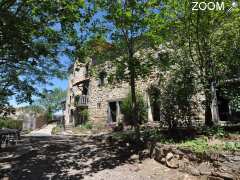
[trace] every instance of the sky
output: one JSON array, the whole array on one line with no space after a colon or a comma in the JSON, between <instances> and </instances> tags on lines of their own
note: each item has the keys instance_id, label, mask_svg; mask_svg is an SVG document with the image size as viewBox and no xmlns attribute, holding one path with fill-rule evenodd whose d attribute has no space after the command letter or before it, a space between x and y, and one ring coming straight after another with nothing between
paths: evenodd
<instances>
[{"instance_id":1,"label":"sky","mask_svg":"<svg viewBox=\"0 0 240 180\"><path fill-rule=\"evenodd\" d=\"M39 88L45 88L49 90L56 88L60 88L64 90L66 90L68 85L68 79L66 79L62 80L57 78L53 78L53 79L49 81L54 85L49 86L51 85L44 85L41 87ZM59 57L60 61L67 67L71 64L71 60L66 56L62 55L60 56ZM16 100L13 97L10 101L9 99L10 106L11 105L15 107L20 107L28 105L28 103L25 103L17 104Z\"/></svg>"}]
</instances>

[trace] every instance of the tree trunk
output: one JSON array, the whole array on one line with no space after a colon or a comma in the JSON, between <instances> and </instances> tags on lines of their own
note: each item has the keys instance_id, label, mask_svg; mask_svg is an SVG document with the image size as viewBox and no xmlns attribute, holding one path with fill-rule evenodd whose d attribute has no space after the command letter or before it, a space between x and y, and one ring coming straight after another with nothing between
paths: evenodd
<instances>
[{"instance_id":1,"label":"tree trunk","mask_svg":"<svg viewBox=\"0 0 240 180\"><path fill-rule=\"evenodd\" d=\"M135 77L135 60L133 56L133 53L132 48L129 48L129 58L128 56L129 63L130 79L131 96L132 104L133 115L132 118L137 138L138 139L140 139L140 135L139 118L137 106L136 94Z\"/></svg>"},{"instance_id":2,"label":"tree trunk","mask_svg":"<svg viewBox=\"0 0 240 180\"><path fill-rule=\"evenodd\" d=\"M205 89L205 99L206 97L205 104L205 125L207 126L211 126L209 127L213 126L212 115L211 107L212 99L210 91L211 93L211 87L210 82L207 87L209 88Z\"/></svg>"}]
</instances>

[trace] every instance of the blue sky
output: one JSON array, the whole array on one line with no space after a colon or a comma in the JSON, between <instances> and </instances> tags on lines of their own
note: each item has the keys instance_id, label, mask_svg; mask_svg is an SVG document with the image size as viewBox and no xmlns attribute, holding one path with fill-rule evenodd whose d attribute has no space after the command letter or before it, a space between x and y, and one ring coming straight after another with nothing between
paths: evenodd
<instances>
[{"instance_id":1,"label":"blue sky","mask_svg":"<svg viewBox=\"0 0 240 180\"><path fill-rule=\"evenodd\" d=\"M49 81L54 85L49 86L51 85L44 85L39 89L43 88L47 88L46 89L50 90L57 87L58 88L62 88L60 89L66 90L68 85L68 80L66 79L62 80L57 78L53 78L53 79ZM67 67L71 64L71 60L66 56L62 55L63 56L59 56L60 61ZM28 105L28 103L17 104L14 98L10 100L9 99L9 103L15 107L19 107Z\"/></svg>"}]
</instances>

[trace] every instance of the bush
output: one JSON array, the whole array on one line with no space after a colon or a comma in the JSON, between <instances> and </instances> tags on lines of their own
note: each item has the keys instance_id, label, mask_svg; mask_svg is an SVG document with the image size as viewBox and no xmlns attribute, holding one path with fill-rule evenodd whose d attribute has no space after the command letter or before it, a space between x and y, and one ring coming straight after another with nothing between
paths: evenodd
<instances>
[{"instance_id":1,"label":"bush","mask_svg":"<svg viewBox=\"0 0 240 180\"><path fill-rule=\"evenodd\" d=\"M86 129L92 129L93 127L92 123L91 122L88 122L84 123L82 126L81 124L81 128Z\"/></svg>"},{"instance_id":2,"label":"bush","mask_svg":"<svg viewBox=\"0 0 240 180\"><path fill-rule=\"evenodd\" d=\"M88 109L83 109L85 110L81 110L80 114L83 118L84 116L84 121L87 122L89 121L89 114Z\"/></svg>"},{"instance_id":3,"label":"bush","mask_svg":"<svg viewBox=\"0 0 240 180\"><path fill-rule=\"evenodd\" d=\"M2 128L17 129L21 130L22 128L22 121L14 120L12 118L4 117L0 117L0 129Z\"/></svg>"},{"instance_id":4,"label":"bush","mask_svg":"<svg viewBox=\"0 0 240 180\"><path fill-rule=\"evenodd\" d=\"M134 117L135 116L137 115L133 113L132 103L131 94L130 92L128 95L123 101L120 106L122 112L124 116L124 123L127 125L133 125L133 121ZM138 92L136 94L137 103L136 105L138 112L138 119L140 124L141 124L147 121L147 106L142 95Z\"/></svg>"},{"instance_id":5,"label":"bush","mask_svg":"<svg viewBox=\"0 0 240 180\"><path fill-rule=\"evenodd\" d=\"M121 123L117 123L119 124L113 128L113 131L117 132L118 131L123 131L124 128L123 123L119 122Z\"/></svg>"},{"instance_id":6,"label":"bush","mask_svg":"<svg viewBox=\"0 0 240 180\"><path fill-rule=\"evenodd\" d=\"M203 127L202 134L209 136L213 136L220 137L220 138L225 136L228 135L228 131L227 133L224 129L224 127L216 126L212 126L214 127Z\"/></svg>"},{"instance_id":7,"label":"bush","mask_svg":"<svg viewBox=\"0 0 240 180\"><path fill-rule=\"evenodd\" d=\"M160 105L161 111L161 117L162 123L166 124L170 130L176 129L178 127L182 127L191 126L191 120L193 119L194 115L194 109L196 109L196 104L193 100L193 96L195 93L194 80L194 76L192 70L190 66L184 66L182 67L177 67L176 69L172 70L170 77L166 78L161 84L161 106Z\"/></svg>"}]
</instances>

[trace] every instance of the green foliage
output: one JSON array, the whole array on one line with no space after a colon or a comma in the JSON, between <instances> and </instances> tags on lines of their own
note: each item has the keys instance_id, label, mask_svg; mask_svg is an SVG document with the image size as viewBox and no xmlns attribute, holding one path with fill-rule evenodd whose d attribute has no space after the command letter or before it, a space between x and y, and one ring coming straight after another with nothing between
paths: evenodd
<instances>
[{"instance_id":1,"label":"green foliage","mask_svg":"<svg viewBox=\"0 0 240 180\"><path fill-rule=\"evenodd\" d=\"M227 151L240 151L240 142L226 142L223 149Z\"/></svg>"},{"instance_id":2,"label":"green foliage","mask_svg":"<svg viewBox=\"0 0 240 180\"><path fill-rule=\"evenodd\" d=\"M231 100L229 104L231 106L231 110L235 112L240 112L240 95L238 94L236 95L232 95ZM236 89L237 88L239 94L239 87L237 87L236 86L235 91ZM229 89L228 92L229 94Z\"/></svg>"},{"instance_id":3,"label":"green foliage","mask_svg":"<svg viewBox=\"0 0 240 180\"><path fill-rule=\"evenodd\" d=\"M231 152L236 151L240 151L240 143L238 142L223 142L219 144L213 144L209 143L207 137L201 137L203 138L199 138L192 140L188 140L178 145L179 147L188 148L194 152L199 153L217 152L218 153L222 151L229 151Z\"/></svg>"},{"instance_id":4,"label":"green foliage","mask_svg":"<svg viewBox=\"0 0 240 180\"><path fill-rule=\"evenodd\" d=\"M57 111L62 109L61 102L63 100L65 100L66 96L66 90L63 90L59 88L56 88L50 91L45 91L42 96L42 98L37 99L32 107L39 107L43 109L46 117L49 120L53 119L52 118L53 113L57 112Z\"/></svg>"},{"instance_id":5,"label":"green foliage","mask_svg":"<svg viewBox=\"0 0 240 180\"><path fill-rule=\"evenodd\" d=\"M3 128L17 129L21 130L22 128L22 124L23 122L18 120L14 120L10 118L4 117L0 117L0 129Z\"/></svg>"},{"instance_id":6,"label":"green foliage","mask_svg":"<svg viewBox=\"0 0 240 180\"><path fill-rule=\"evenodd\" d=\"M85 122L88 123L89 123L89 113L88 109L83 109L85 110L81 110L80 113L81 116L84 117Z\"/></svg>"},{"instance_id":7,"label":"green foliage","mask_svg":"<svg viewBox=\"0 0 240 180\"><path fill-rule=\"evenodd\" d=\"M173 65L175 66L170 70L170 74L166 78L162 78L160 97L161 97L160 101L161 105L160 105L162 117L161 118L161 123L167 124L169 129L174 129L180 126L191 126L191 120L193 120L193 115L194 115L193 111L195 108L195 103L193 100L193 96L195 93L195 88L193 70L192 72L191 64L179 64L181 63Z\"/></svg>"},{"instance_id":8,"label":"green foliage","mask_svg":"<svg viewBox=\"0 0 240 180\"><path fill-rule=\"evenodd\" d=\"M89 121L87 122L82 125L81 124L81 128L86 129L92 129L93 127L92 123Z\"/></svg>"},{"instance_id":9,"label":"green foliage","mask_svg":"<svg viewBox=\"0 0 240 180\"><path fill-rule=\"evenodd\" d=\"M137 78L146 76L150 71L151 64L148 60L144 61L140 58L136 57L135 55L142 47L148 47L153 44L156 45L157 39L153 39L154 35L159 33L151 29L158 19L162 19L159 13L161 8L160 1L156 0L146 1L127 1L101 0L103 1L96 1L97 11L105 13L97 18L96 25L97 39L103 40L107 43L101 43L101 51L94 54L94 57L99 58L99 61L105 60L111 60L116 68L115 76L111 75L109 80L113 82L115 78L118 81L126 80L130 84L131 90L131 103L132 113L138 115L129 117L132 125L133 124L138 135L139 135L139 123L143 120L138 119L140 113L138 112L135 82ZM108 43L108 47L104 45Z\"/></svg>"},{"instance_id":10,"label":"green foliage","mask_svg":"<svg viewBox=\"0 0 240 180\"><path fill-rule=\"evenodd\" d=\"M224 81L228 79L237 78L239 73L239 53L236 53L240 47L239 34L240 21L239 20L239 8L232 8L229 12L228 10L222 11L213 11L209 10L203 11L191 11L192 6L192 2L188 0L178 1L170 0L168 1L164 1L162 12L165 18L166 30L165 32L168 36L168 41L171 45L169 46L176 51L180 49L185 53L181 53L180 59L190 60L193 65L193 69L198 80L196 85L203 91L206 97L206 101L204 103L206 110L206 123L211 124L211 111L209 111L212 97L211 90L211 83ZM225 8L230 9L231 5L231 1L225 1ZM179 58L178 53L174 54Z\"/></svg>"},{"instance_id":11,"label":"green foliage","mask_svg":"<svg viewBox=\"0 0 240 180\"><path fill-rule=\"evenodd\" d=\"M204 138L199 138L192 140L187 141L181 144L180 147L188 148L195 152L200 153L207 152L205 151L209 150L209 146L207 142L207 139L203 137ZM216 149L216 145L214 148Z\"/></svg>"},{"instance_id":12,"label":"green foliage","mask_svg":"<svg viewBox=\"0 0 240 180\"><path fill-rule=\"evenodd\" d=\"M122 112L124 116L124 123L128 125L134 125L133 123L135 116L138 116L139 122L139 123L143 123L147 121L147 106L141 93L137 92L137 100L136 105L138 114L135 114L133 113L132 102L131 94L129 93L127 97L123 100L120 106Z\"/></svg>"},{"instance_id":13,"label":"green foliage","mask_svg":"<svg viewBox=\"0 0 240 180\"><path fill-rule=\"evenodd\" d=\"M73 132L76 133L81 133L85 132L89 130L92 130L93 129L93 125L92 122L88 121L89 122L86 122L77 126L73 128Z\"/></svg>"},{"instance_id":14,"label":"green foliage","mask_svg":"<svg viewBox=\"0 0 240 180\"><path fill-rule=\"evenodd\" d=\"M141 135L144 141L156 142L160 142L164 144L172 142L170 138L165 138L160 132L158 129L153 129L147 128L149 129L144 129L141 133Z\"/></svg>"},{"instance_id":15,"label":"green foliage","mask_svg":"<svg viewBox=\"0 0 240 180\"><path fill-rule=\"evenodd\" d=\"M1 111L3 105L8 105L7 102L11 96L15 96L18 103L27 102L32 102L32 96L39 96L41 93L40 85L50 84L50 79L56 77L61 79L66 77L66 67L60 60L59 55L65 55L71 58L78 57L81 41L89 37L84 29L85 25L89 23L88 19L91 17L91 8L86 6L84 0L75 0L71 1L65 0L46 0L42 1L34 0L12 0L1 0L0 3L0 74L1 77L0 82L0 103ZM84 36L79 37L76 32L79 30L76 25L80 26ZM83 9L87 7L87 11Z\"/></svg>"},{"instance_id":16,"label":"green foliage","mask_svg":"<svg viewBox=\"0 0 240 180\"><path fill-rule=\"evenodd\" d=\"M224 127L219 126L215 126L213 127L203 127L203 131L202 133L208 136L215 136L221 138L227 135L229 133L225 131L224 128Z\"/></svg>"},{"instance_id":17,"label":"green foliage","mask_svg":"<svg viewBox=\"0 0 240 180\"><path fill-rule=\"evenodd\" d=\"M129 131L113 132L111 135L111 136L114 142L117 141L121 140L124 141L129 141L130 139L134 139L135 137L135 133L136 132L132 131L127 130Z\"/></svg>"}]
</instances>

